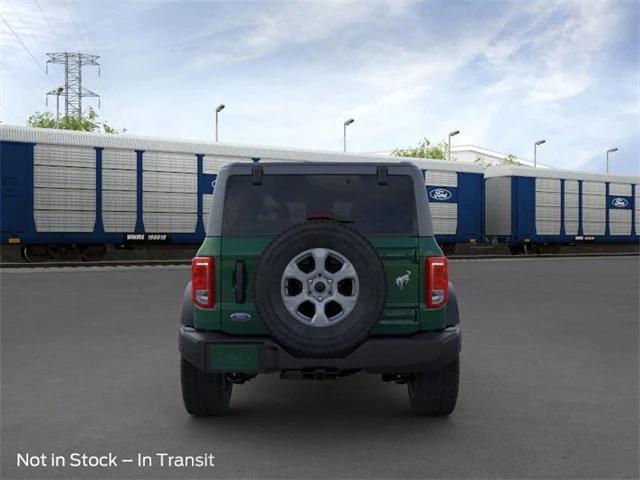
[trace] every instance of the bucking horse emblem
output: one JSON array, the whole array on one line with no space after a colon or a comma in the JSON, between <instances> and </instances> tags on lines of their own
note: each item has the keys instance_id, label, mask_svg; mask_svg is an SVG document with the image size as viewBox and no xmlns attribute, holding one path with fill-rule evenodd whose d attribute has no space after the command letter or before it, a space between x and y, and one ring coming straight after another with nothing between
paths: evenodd
<instances>
[{"instance_id":1,"label":"bucking horse emblem","mask_svg":"<svg viewBox=\"0 0 640 480\"><path fill-rule=\"evenodd\" d=\"M403 290L406 284L410 281L411 271L406 271L406 273L405 274L400 276L395 279L395 282L397 286L400 290Z\"/></svg>"}]
</instances>

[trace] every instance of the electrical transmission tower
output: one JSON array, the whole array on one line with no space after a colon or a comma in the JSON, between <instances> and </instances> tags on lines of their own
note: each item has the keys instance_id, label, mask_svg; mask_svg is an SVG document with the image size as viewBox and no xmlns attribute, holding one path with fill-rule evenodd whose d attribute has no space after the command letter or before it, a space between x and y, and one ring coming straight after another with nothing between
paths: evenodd
<instances>
[{"instance_id":1,"label":"electrical transmission tower","mask_svg":"<svg viewBox=\"0 0 640 480\"><path fill-rule=\"evenodd\" d=\"M49 58L46 63L47 70L48 72L48 64L60 64L65 66L65 81L64 86L59 87L47 93L47 96L51 95L55 95L59 98L61 95L65 97L65 116L78 117L82 117L82 99L86 97L93 97L98 98L98 106L100 106L100 96L96 93L84 87L82 83L82 69L86 66L98 66L98 75L100 75L100 65L98 62L99 56L89 54L64 52L62 53L46 53Z\"/></svg>"}]
</instances>

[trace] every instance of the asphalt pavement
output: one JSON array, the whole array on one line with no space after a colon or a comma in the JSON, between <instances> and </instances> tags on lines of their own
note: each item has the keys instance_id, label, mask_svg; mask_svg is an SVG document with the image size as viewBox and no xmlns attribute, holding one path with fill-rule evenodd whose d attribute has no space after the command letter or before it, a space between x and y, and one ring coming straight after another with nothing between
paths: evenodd
<instances>
[{"instance_id":1,"label":"asphalt pavement","mask_svg":"<svg viewBox=\"0 0 640 480\"><path fill-rule=\"evenodd\" d=\"M179 302L190 271L182 267L28 270L1 273L1 478L637 478L639 474L639 257L603 258L474 260L451 262L450 269L460 300L464 335L459 405L452 416L445 419L418 418L410 415L406 387L382 382L379 377L363 374L332 381L281 380L275 375L262 376L234 389L230 416L206 420L191 418L183 409L179 387L177 337ZM160 467L156 452L174 455L215 454L215 467ZM135 460L115 467L71 467L69 460L74 452ZM66 467L17 466L18 455L44 455L47 463L52 453L67 459ZM137 453L153 457L152 467L136 466Z\"/></svg>"}]
</instances>

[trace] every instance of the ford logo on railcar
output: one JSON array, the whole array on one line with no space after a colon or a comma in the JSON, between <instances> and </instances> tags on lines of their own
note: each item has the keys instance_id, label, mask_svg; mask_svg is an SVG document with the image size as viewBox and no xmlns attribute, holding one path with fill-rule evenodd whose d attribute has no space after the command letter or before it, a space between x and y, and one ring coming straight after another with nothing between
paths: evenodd
<instances>
[{"instance_id":1,"label":"ford logo on railcar","mask_svg":"<svg viewBox=\"0 0 640 480\"><path fill-rule=\"evenodd\" d=\"M429 194L431 198L438 201L442 201L450 199L452 195L451 191L441 188L437 188L432 190L431 190L430 194Z\"/></svg>"},{"instance_id":2,"label":"ford logo on railcar","mask_svg":"<svg viewBox=\"0 0 640 480\"><path fill-rule=\"evenodd\" d=\"M613 207L620 208L624 208L628 206L629 202L626 198L618 197L611 199L611 203Z\"/></svg>"}]
</instances>

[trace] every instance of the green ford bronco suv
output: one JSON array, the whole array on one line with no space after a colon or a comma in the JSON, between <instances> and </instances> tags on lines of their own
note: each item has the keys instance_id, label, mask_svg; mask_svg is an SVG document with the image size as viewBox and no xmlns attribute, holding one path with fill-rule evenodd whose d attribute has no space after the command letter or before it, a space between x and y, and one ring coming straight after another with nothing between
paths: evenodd
<instances>
[{"instance_id":1,"label":"green ford bronco suv","mask_svg":"<svg viewBox=\"0 0 640 480\"><path fill-rule=\"evenodd\" d=\"M383 380L407 383L411 407L417 414L438 416L451 414L457 401L461 339L457 299L448 278L448 265L434 237L422 171L410 163L273 163L231 164L221 169L217 178L206 238L192 262L192 278L185 291L180 326L181 382L185 410L196 416L222 415L228 407L233 385L242 383L261 373L279 372L283 378L324 379L346 376L360 371L381 374Z\"/></svg>"}]
</instances>

